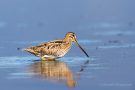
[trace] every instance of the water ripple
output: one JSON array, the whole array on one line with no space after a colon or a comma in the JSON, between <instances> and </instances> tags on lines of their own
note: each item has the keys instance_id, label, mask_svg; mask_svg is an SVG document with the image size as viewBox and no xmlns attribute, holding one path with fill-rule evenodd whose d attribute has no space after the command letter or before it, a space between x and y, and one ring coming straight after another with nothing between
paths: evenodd
<instances>
[{"instance_id":1,"label":"water ripple","mask_svg":"<svg viewBox=\"0 0 135 90\"><path fill-rule=\"evenodd\" d=\"M21 56L8 56L6 57L0 57L0 65L1 69L2 67L6 68L4 67L16 66L14 67L18 66L21 66L30 64L38 60L39 62L40 59L38 57L26 56L25 57ZM79 57L63 57L65 58L60 58L59 60L64 62L67 63L72 63L72 65L74 65L78 63L82 62L88 59L89 58ZM89 59L92 60L94 60L94 58Z\"/></svg>"},{"instance_id":2,"label":"water ripple","mask_svg":"<svg viewBox=\"0 0 135 90\"><path fill-rule=\"evenodd\" d=\"M25 57L13 56L10 56L6 57L0 57L0 65L1 69L3 66L4 68L7 67L15 66L16 67L17 66L26 65L30 63L32 63L33 60L38 59L35 57Z\"/></svg>"},{"instance_id":3,"label":"water ripple","mask_svg":"<svg viewBox=\"0 0 135 90\"><path fill-rule=\"evenodd\" d=\"M133 44L129 44L117 45L112 45L104 46L100 46L97 48L105 49L118 48L134 48L135 47L135 43L131 43Z\"/></svg>"},{"instance_id":4,"label":"water ripple","mask_svg":"<svg viewBox=\"0 0 135 90\"><path fill-rule=\"evenodd\" d=\"M135 32L131 31L107 31L103 32L97 32L93 34L96 35L101 35L105 36L116 35L135 35Z\"/></svg>"},{"instance_id":5,"label":"water ripple","mask_svg":"<svg viewBox=\"0 0 135 90\"><path fill-rule=\"evenodd\" d=\"M46 40L42 41L5 41L2 43L9 43L12 44L10 43L15 44L38 44L47 42L49 41ZM100 40L79 40L77 41L81 44L97 43L103 42Z\"/></svg>"},{"instance_id":6,"label":"water ripple","mask_svg":"<svg viewBox=\"0 0 135 90\"><path fill-rule=\"evenodd\" d=\"M77 28L81 30L87 29L96 28L117 28L125 26L125 24L119 23L111 23L105 22L102 22L98 23L90 23L82 25L81 25Z\"/></svg>"}]
</instances>

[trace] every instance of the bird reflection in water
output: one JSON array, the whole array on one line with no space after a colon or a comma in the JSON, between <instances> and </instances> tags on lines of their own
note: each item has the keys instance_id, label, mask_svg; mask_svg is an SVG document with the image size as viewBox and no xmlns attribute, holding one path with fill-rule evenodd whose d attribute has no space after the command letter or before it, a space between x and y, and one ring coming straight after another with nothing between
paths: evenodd
<instances>
[{"instance_id":1,"label":"bird reflection in water","mask_svg":"<svg viewBox=\"0 0 135 90\"><path fill-rule=\"evenodd\" d=\"M61 81L66 83L68 87L75 87L76 83L76 80L75 82L73 74L72 72L67 65L67 64L64 63L64 62L56 60L43 60L35 62L31 65L30 64L30 68L29 72L30 71L36 75L48 80L53 81L59 81L57 82Z\"/></svg>"},{"instance_id":2,"label":"bird reflection in water","mask_svg":"<svg viewBox=\"0 0 135 90\"><path fill-rule=\"evenodd\" d=\"M61 61L55 60L55 59L53 60L43 60L34 62L31 66L30 64L30 68L29 71L33 73L35 74L33 75L39 76L45 79L52 81L60 82L61 81L66 83L68 87L71 87L72 88L76 86L75 74L73 74L73 73L66 63L65 63ZM85 61L84 62L79 69L76 76L77 77L79 76L80 78L81 71L82 73L87 66L88 63L89 65L89 60L87 60Z\"/></svg>"}]
</instances>

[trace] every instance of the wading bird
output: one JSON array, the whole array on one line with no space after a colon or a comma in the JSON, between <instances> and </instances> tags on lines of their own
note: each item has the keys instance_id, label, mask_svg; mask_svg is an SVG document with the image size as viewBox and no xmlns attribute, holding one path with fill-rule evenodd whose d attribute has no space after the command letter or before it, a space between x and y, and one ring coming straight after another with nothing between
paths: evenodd
<instances>
[{"instance_id":1,"label":"wading bird","mask_svg":"<svg viewBox=\"0 0 135 90\"><path fill-rule=\"evenodd\" d=\"M65 37L65 38L60 40L56 40L40 44L39 45L26 48L23 49L23 51L26 51L30 53L35 55L36 56L40 57L42 60L47 59L54 59L62 57L69 51L72 45L72 42L75 42L80 49L84 52L87 57L89 57L89 56L85 51L79 44L77 41L75 33L71 32L68 32Z\"/></svg>"}]
</instances>

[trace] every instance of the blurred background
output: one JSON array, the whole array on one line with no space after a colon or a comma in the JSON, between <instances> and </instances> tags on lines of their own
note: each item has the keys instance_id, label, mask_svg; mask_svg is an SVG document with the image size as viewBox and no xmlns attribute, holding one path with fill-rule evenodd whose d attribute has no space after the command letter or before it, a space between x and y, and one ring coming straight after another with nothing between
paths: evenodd
<instances>
[{"instance_id":1,"label":"blurred background","mask_svg":"<svg viewBox=\"0 0 135 90\"><path fill-rule=\"evenodd\" d=\"M29 89L36 90L41 90L45 89L49 90L60 89L69 89L63 85L51 83L43 80L38 79L32 76L30 72L28 73L27 69L27 65L33 64L33 57L28 55L27 53L23 53L16 50L16 48L21 47L25 47L38 44L39 43L61 38L63 38L67 32L75 32L80 43L90 55L92 60L90 64L87 64L87 68L81 77L81 80L77 81L76 90L88 89L103 90L134 90L135 88L134 70L135 56L134 57L135 49L135 0L0 0L0 84L1 82L0 89L7 90L11 89L12 90L25 90ZM70 53L62 60L62 65L64 61L64 66L66 66L67 73L70 72L70 77L74 78L71 73L71 70L74 74L76 71L82 64L86 59L83 55L78 49L73 47ZM49 67L53 67L53 64L49 64Z\"/></svg>"},{"instance_id":2,"label":"blurred background","mask_svg":"<svg viewBox=\"0 0 135 90\"><path fill-rule=\"evenodd\" d=\"M32 40L41 40L58 38L62 38L67 32L72 31L74 32L80 36L81 39L92 37L94 32L101 32L102 30L106 30L108 31L113 29L124 30L130 30L134 28L135 15L134 11L135 7L134 5L135 1L133 0L83 0L85 1L79 0L49 0L27 0L0 0L0 40L14 41L19 40L17 41L23 40L21 41Z\"/></svg>"}]
</instances>

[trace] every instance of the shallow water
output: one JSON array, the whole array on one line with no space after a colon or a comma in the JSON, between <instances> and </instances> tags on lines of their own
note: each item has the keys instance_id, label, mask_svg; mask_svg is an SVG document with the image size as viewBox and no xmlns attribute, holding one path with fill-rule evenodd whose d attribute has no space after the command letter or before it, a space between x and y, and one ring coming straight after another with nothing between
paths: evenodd
<instances>
[{"instance_id":1,"label":"shallow water","mask_svg":"<svg viewBox=\"0 0 135 90\"><path fill-rule=\"evenodd\" d=\"M60 0L61 1L53 0L54 1L44 0L37 1L31 0L24 0L20 1L16 0L0 0L0 65L0 90L56 90L54 89L63 90L67 90L71 89L78 90L90 90L88 89L97 90L135 90L135 74L134 70L135 66L135 38L135 15L134 11L135 7L134 5L135 1L131 0L114 0L110 1L106 0L98 1L100 0L70 0L66 1ZM39 58L25 52L18 51L17 48L22 48L35 45L52 40L56 39L63 38L68 31L76 32L79 44L86 50L90 57L91 58L86 58L85 54L82 53L80 49L73 44L73 46L68 54L61 58L54 61L41 61Z\"/></svg>"},{"instance_id":2,"label":"shallow water","mask_svg":"<svg viewBox=\"0 0 135 90\"><path fill-rule=\"evenodd\" d=\"M89 59L84 56L83 53L79 52L78 48L72 48L80 53L76 53L72 50L69 52L72 54L66 55L66 56L55 61L42 61L37 57L32 56L27 53L19 51L17 51L17 49L13 50L16 55L17 56L1 56L0 59L1 80L2 84L0 87L4 89L12 88L13 89L18 88L16 89L23 88L30 88L35 90L39 88L42 90L43 89L47 89L51 90L57 87L59 89L64 89L73 88L78 90L79 89L85 88L102 89L108 89L112 88L117 89L122 89L126 90L134 88L134 81L133 77L135 73L134 72L134 60L133 54L134 50L134 43L122 43L113 41L109 42L105 42L100 39L101 40L95 40L91 41L87 40L80 40L79 43L84 47L89 49L86 49L88 53L91 53ZM2 43L10 44L14 44L15 46L20 45L31 44L36 44L40 42L32 43L35 41L25 43L23 42L6 42L8 41ZM3 46L2 46L1 50L9 51L7 47ZM6 85L9 84L9 87L3 86ZM128 49L132 53L127 52ZM93 50L96 53L92 53ZM89 52L89 50L90 48L91 52Z\"/></svg>"}]
</instances>

